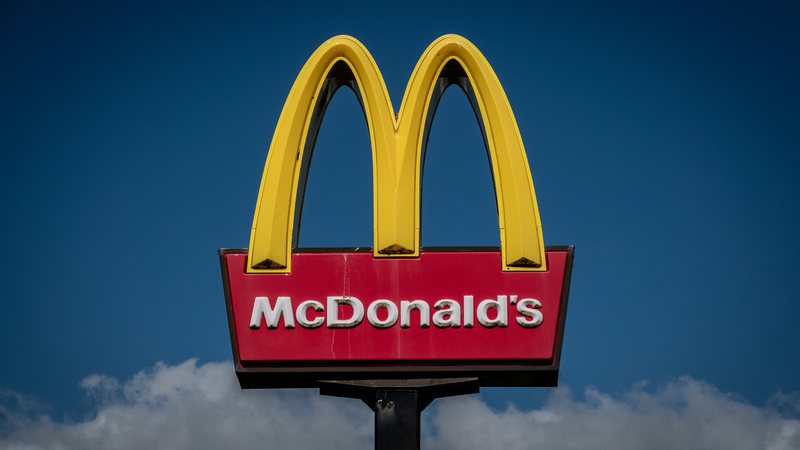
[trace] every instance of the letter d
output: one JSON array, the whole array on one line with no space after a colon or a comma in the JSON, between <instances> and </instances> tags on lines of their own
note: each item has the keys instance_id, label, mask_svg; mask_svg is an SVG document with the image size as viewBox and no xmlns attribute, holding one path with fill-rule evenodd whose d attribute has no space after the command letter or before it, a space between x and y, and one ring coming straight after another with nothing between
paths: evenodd
<instances>
[{"instance_id":1,"label":"letter d","mask_svg":"<svg viewBox=\"0 0 800 450\"><path fill-rule=\"evenodd\" d=\"M364 314L364 308L362 302L358 299L354 297L344 296L327 296L327 326L330 328L348 328L356 326L363 320ZM346 305L350 305L353 309L353 314L350 318L344 319L339 319L339 305Z\"/></svg>"},{"instance_id":2,"label":"letter d","mask_svg":"<svg viewBox=\"0 0 800 450\"><path fill-rule=\"evenodd\" d=\"M479 323L485 327L496 327L494 326L506 327L508 323L507 300L507 296L503 295L498 295L497 300L487 299L482 301L477 308L477 316ZM497 310L497 315L495 319L490 319L488 316L488 309L493 308Z\"/></svg>"}]
</instances>

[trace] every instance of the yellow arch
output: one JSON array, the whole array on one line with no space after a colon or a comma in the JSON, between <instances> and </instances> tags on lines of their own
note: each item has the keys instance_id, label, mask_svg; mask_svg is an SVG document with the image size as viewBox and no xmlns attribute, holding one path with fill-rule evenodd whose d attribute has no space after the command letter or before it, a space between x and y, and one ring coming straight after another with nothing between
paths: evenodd
<instances>
[{"instance_id":1,"label":"yellow arch","mask_svg":"<svg viewBox=\"0 0 800 450\"><path fill-rule=\"evenodd\" d=\"M291 248L299 220L296 199L302 200L308 161L324 110L338 86L349 86L356 92L365 113L372 147L374 220L374 257L413 257L419 255L420 189L423 152L431 119L439 98L448 85L457 84L465 90L480 120L492 166L498 210L503 270L544 271L546 266L541 226L533 184L522 140L510 105L495 73L478 49L464 37L447 34L434 41L421 56L410 78L399 112L396 117L384 80L372 56L360 42L349 36L337 36L323 43L308 59L291 89L277 124L264 169L252 227L247 271L253 273L286 273L291 271Z\"/></svg>"}]
</instances>

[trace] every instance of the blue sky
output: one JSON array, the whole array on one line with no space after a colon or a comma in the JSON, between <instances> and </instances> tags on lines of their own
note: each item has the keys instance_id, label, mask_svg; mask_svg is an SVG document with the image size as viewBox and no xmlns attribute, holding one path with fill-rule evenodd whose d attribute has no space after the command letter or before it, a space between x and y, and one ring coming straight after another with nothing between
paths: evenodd
<instances>
[{"instance_id":1,"label":"blue sky","mask_svg":"<svg viewBox=\"0 0 800 450\"><path fill-rule=\"evenodd\" d=\"M269 5L265 3L27 2L11 1L0 6L0 184L0 233L6 257L0 261L0 390L34 400L53 418L82 418L99 410L97 399L87 395L86 378L94 373L124 381L162 360L169 369L197 357L200 364L230 361L231 355L216 248L246 246L267 147L287 92L307 56L330 35L351 34L363 42L376 58L397 108L416 59L432 40L445 33L463 34L479 47L495 69L513 106L532 168L547 245L573 244L577 246L560 381L580 393L589 385L618 400L644 379L652 383L651 395L685 375L758 407L800 390L799 279L793 266L799 251L800 109L797 7L789 2L745 3L561 2L557 5L464 3ZM495 244L499 242L491 179L479 130L464 95L452 89L445 94L432 129L424 180L422 245ZM370 245L372 216L368 134L354 95L342 90L334 99L321 130L310 177L303 219L301 245ZM552 400L548 390L488 389L478 398L491 408L538 408Z\"/></svg>"}]
</instances>

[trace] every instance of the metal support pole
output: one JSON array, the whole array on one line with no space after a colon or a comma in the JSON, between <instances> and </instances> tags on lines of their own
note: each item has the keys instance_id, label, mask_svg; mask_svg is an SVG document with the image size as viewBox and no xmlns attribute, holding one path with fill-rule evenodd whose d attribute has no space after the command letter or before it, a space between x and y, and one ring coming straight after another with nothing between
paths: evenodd
<instances>
[{"instance_id":1,"label":"metal support pole","mask_svg":"<svg viewBox=\"0 0 800 450\"><path fill-rule=\"evenodd\" d=\"M390 379L368 380L318 380L321 395L360 399L373 410L375 417L375 450L420 450L420 413L436 398L479 393L478 378L449 378L447 379Z\"/></svg>"},{"instance_id":2,"label":"metal support pole","mask_svg":"<svg viewBox=\"0 0 800 450\"><path fill-rule=\"evenodd\" d=\"M420 446L420 396L418 390L400 390L391 389L377 391L375 397L374 413L375 417L375 450L418 450Z\"/></svg>"}]
</instances>

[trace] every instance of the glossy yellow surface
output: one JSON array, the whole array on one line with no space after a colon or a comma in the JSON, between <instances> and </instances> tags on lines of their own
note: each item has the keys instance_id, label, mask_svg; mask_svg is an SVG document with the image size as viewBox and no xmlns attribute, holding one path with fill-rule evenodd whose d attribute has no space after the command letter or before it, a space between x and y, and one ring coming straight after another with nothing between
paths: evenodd
<instances>
[{"instance_id":1,"label":"glossy yellow surface","mask_svg":"<svg viewBox=\"0 0 800 450\"><path fill-rule=\"evenodd\" d=\"M495 73L478 49L464 37L447 34L434 41L421 56L410 78L399 112L395 115L383 78L372 56L358 40L349 36L337 36L326 41L311 55L298 76L289 94L277 124L264 169L251 233L248 272L285 273L290 271L298 186L304 186L306 141L315 137L308 132L318 123L336 87L346 84L354 88L365 112L372 146L374 215L374 257L418 257L420 242L420 209L422 149L427 123L445 85L452 84L453 67L468 82L464 88L481 119L492 167L498 208L503 270L546 271L543 239L535 193L523 143L510 105Z\"/></svg>"}]
</instances>

